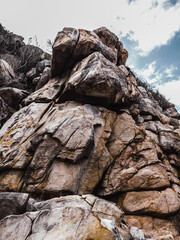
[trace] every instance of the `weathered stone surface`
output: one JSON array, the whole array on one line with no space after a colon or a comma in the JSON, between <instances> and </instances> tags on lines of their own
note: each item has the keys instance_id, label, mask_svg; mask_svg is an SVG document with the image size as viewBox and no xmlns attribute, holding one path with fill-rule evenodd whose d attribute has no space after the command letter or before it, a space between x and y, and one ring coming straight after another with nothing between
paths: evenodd
<instances>
[{"instance_id":1,"label":"weathered stone surface","mask_svg":"<svg viewBox=\"0 0 180 240\"><path fill-rule=\"evenodd\" d=\"M0 212L1 212L0 216L0 220L9 215L18 214L24 213L26 209L26 205L28 201L29 197L29 194L25 193L16 193L10 192L12 193L6 192L0 192Z\"/></svg>"},{"instance_id":2,"label":"weathered stone surface","mask_svg":"<svg viewBox=\"0 0 180 240\"><path fill-rule=\"evenodd\" d=\"M33 68L26 73L26 76L28 80L32 80L37 76L37 72L35 67Z\"/></svg>"},{"instance_id":3,"label":"weathered stone surface","mask_svg":"<svg viewBox=\"0 0 180 240\"><path fill-rule=\"evenodd\" d=\"M23 37L12 33L7 30L0 24L0 53L2 54L6 54L10 52L14 54L17 54L20 47L24 45L25 45L23 41L24 39Z\"/></svg>"},{"instance_id":4,"label":"weathered stone surface","mask_svg":"<svg viewBox=\"0 0 180 240\"><path fill-rule=\"evenodd\" d=\"M105 132L106 126L114 118L113 113L106 111L103 113L95 107L88 105L80 105L72 102L60 105L42 104L33 103L17 112L3 127L1 131L0 141L1 147L1 154L0 169L21 169L25 171L21 182L24 191L33 192L37 189L40 191L45 191L54 193L58 193L62 191L67 191L75 193L87 193L92 192L112 160L112 159L105 145L107 140ZM105 120L109 114L111 118L105 123L101 115L104 114ZM14 180L8 180L11 185ZM7 188L8 186L3 185Z\"/></svg>"},{"instance_id":5,"label":"weathered stone surface","mask_svg":"<svg viewBox=\"0 0 180 240\"><path fill-rule=\"evenodd\" d=\"M46 59L43 60L37 63L36 68L37 73L42 73L46 67L50 67L51 65L51 61Z\"/></svg>"},{"instance_id":6,"label":"weathered stone surface","mask_svg":"<svg viewBox=\"0 0 180 240\"><path fill-rule=\"evenodd\" d=\"M143 231L147 239L160 240L164 239L173 240L178 240L180 239L179 234L177 230L176 225L169 219L162 219L146 216L138 216L128 215L124 217L129 227L136 227L139 229L143 229Z\"/></svg>"},{"instance_id":7,"label":"weathered stone surface","mask_svg":"<svg viewBox=\"0 0 180 240\"><path fill-rule=\"evenodd\" d=\"M9 216L0 221L0 239L5 240L17 240L15 239L23 240L27 239L27 238L31 232L32 222L31 218L26 215L11 215L13 216Z\"/></svg>"},{"instance_id":8,"label":"weathered stone surface","mask_svg":"<svg viewBox=\"0 0 180 240\"><path fill-rule=\"evenodd\" d=\"M178 196L172 189L168 188L167 189L160 191L149 191L133 192L129 192L125 194L122 205L123 210L127 213L140 214L153 214L157 216L163 216L174 213L178 211L180 207L180 199L179 201Z\"/></svg>"},{"instance_id":9,"label":"weathered stone surface","mask_svg":"<svg viewBox=\"0 0 180 240\"><path fill-rule=\"evenodd\" d=\"M11 80L15 78L15 74L11 66L5 61L1 59L0 60L0 87L6 86Z\"/></svg>"},{"instance_id":10,"label":"weathered stone surface","mask_svg":"<svg viewBox=\"0 0 180 240\"><path fill-rule=\"evenodd\" d=\"M164 150L171 153L175 152L179 154L180 152L180 135L174 131L175 132L168 132L170 131L166 132L164 130L162 133L161 131L159 135L160 139L160 145L162 148Z\"/></svg>"},{"instance_id":11,"label":"weathered stone surface","mask_svg":"<svg viewBox=\"0 0 180 240\"><path fill-rule=\"evenodd\" d=\"M36 66L36 64L42 60L43 60L44 54L43 50L38 47L31 45L23 45L19 50L19 56L21 61L20 64L19 71L23 71L27 72L31 69Z\"/></svg>"},{"instance_id":12,"label":"weathered stone surface","mask_svg":"<svg viewBox=\"0 0 180 240\"><path fill-rule=\"evenodd\" d=\"M37 83L36 90L40 89L42 87L49 81L50 77L50 71L51 71L49 67L46 67L43 71L41 76Z\"/></svg>"},{"instance_id":13,"label":"weathered stone surface","mask_svg":"<svg viewBox=\"0 0 180 240\"><path fill-rule=\"evenodd\" d=\"M51 70L49 67L46 67L43 71L41 76L38 82L37 83L36 90L40 89L41 88L48 82L50 78L50 74Z\"/></svg>"},{"instance_id":14,"label":"weathered stone surface","mask_svg":"<svg viewBox=\"0 0 180 240\"><path fill-rule=\"evenodd\" d=\"M106 27L102 27L100 28L94 30L94 31L98 37L99 37L103 44L104 44L113 50L116 54L120 55L121 54L117 52L120 51L123 49L123 45L119 40L117 36L108 29Z\"/></svg>"},{"instance_id":15,"label":"weathered stone surface","mask_svg":"<svg viewBox=\"0 0 180 240\"><path fill-rule=\"evenodd\" d=\"M26 107L20 110L13 115L3 126L0 132L0 157L1 155L0 164L0 169L9 169L13 167L17 169L24 168L29 163L30 159L30 153L27 152L27 147L30 142L30 136L34 133L35 129L39 127L38 123L40 119L43 115L45 111L49 108L49 104L38 104L32 103L31 107ZM24 150L24 145L26 147Z\"/></svg>"},{"instance_id":16,"label":"weathered stone surface","mask_svg":"<svg viewBox=\"0 0 180 240\"><path fill-rule=\"evenodd\" d=\"M71 61L72 56L73 52L78 40L79 36L79 32L77 29L71 28L64 28L60 33L59 31L54 41L53 48L53 55L52 60L51 73L52 77L60 75L60 74L67 69L66 65L70 63L67 62Z\"/></svg>"},{"instance_id":17,"label":"weathered stone surface","mask_svg":"<svg viewBox=\"0 0 180 240\"><path fill-rule=\"evenodd\" d=\"M13 110L10 108L8 106L0 96L0 129L4 123L8 120L13 113Z\"/></svg>"},{"instance_id":18,"label":"weathered stone surface","mask_svg":"<svg viewBox=\"0 0 180 240\"><path fill-rule=\"evenodd\" d=\"M180 230L179 226L180 190L179 170L180 164L180 124L179 115L172 104L167 103L160 95L148 90L147 86L141 82L125 64L128 54L122 44L114 34L104 27L97 29L92 32L80 29L66 28L59 32L54 42L51 75L50 80L50 58L41 49L27 45L22 44L22 39L10 36L0 25L0 51L1 63L8 62L1 68L0 111L0 175L0 192L27 192L31 197L28 202L21 199L10 205L16 199L3 196L0 202L3 207L0 225L0 239L80 239L111 239L130 240L129 231L122 218L123 214L115 205L91 195L75 196L67 196L62 198L50 199L59 196L92 193L115 202L124 209L131 228L131 240L140 239L178 239ZM15 74L7 71L10 64ZM13 213L24 215L3 217ZM12 112L24 107L18 111L10 118ZM12 39L16 39L18 43L12 44ZM142 229L148 229L143 235ZM144 216L133 216L129 214L135 215L140 214ZM49 199L43 202L39 199Z\"/></svg>"},{"instance_id":19,"label":"weathered stone surface","mask_svg":"<svg viewBox=\"0 0 180 240\"><path fill-rule=\"evenodd\" d=\"M164 111L165 115L170 116L168 117L179 118L180 116L180 115L176 109L175 110L175 106L174 108L173 106L169 108Z\"/></svg>"},{"instance_id":20,"label":"weathered stone surface","mask_svg":"<svg viewBox=\"0 0 180 240\"><path fill-rule=\"evenodd\" d=\"M1 59L7 62L11 67L14 71L14 72L18 72L18 69L20 65L20 60L18 56L16 55L11 54L11 51L10 53L0 54L0 59Z\"/></svg>"},{"instance_id":21,"label":"weathered stone surface","mask_svg":"<svg viewBox=\"0 0 180 240\"><path fill-rule=\"evenodd\" d=\"M162 109L156 102L153 98L151 94L148 92L142 87L138 87L139 91L140 89L140 94L138 100L138 106L141 114L144 115L151 115L156 120L162 120L163 118L165 119L167 118L163 113Z\"/></svg>"},{"instance_id":22,"label":"weathered stone surface","mask_svg":"<svg viewBox=\"0 0 180 240\"><path fill-rule=\"evenodd\" d=\"M70 68L76 63L94 52L99 52L103 54L105 58L116 64L117 60L117 53L116 53L109 47L105 45L95 33L95 32L84 30L83 29L77 30L73 28L64 28L63 31L58 33L54 42L53 46L52 67L51 71L52 77L59 75L63 72Z\"/></svg>"},{"instance_id":23,"label":"weathered stone surface","mask_svg":"<svg viewBox=\"0 0 180 240\"><path fill-rule=\"evenodd\" d=\"M79 37L78 41L74 50L74 54L75 58L80 59L81 59L93 53L94 52L101 52L104 56L106 58L115 64L116 64L117 60L117 55L113 52L111 48L108 47L101 42L99 38L94 32L81 29L79 31Z\"/></svg>"},{"instance_id":24,"label":"weathered stone surface","mask_svg":"<svg viewBox=\"0 0 180 240\"><path fill-rule=\"evenodd\" d=\"M72 70L70 75L65 84L65 87L62 94L60 96L59 101L63 101L75 99L86 102L94 103L103 105L118 104L126 104L136 100L139 93L136 86L131 81L127 82L126 77L122 70L116 66L108 60L100 53L94 53L89 56L77 64Z\"/></svg>"},{"instance_id":25,"label":"weathered stone surface","mask_svg":"<svg viewBox=\"0 0 180 240\"><path fill-rule=\"evenodd\" d=\"M145 240L145 237L143 232L141 231L143 230L141 230L136 227L131 227L130 230L130 232L134 240Z\"/></svg>"},{"instance_id":26,"label":"weathered stone surface","mask_svg":"<svg viewBox=\"0 0 180 240\"><path fill-rule=\"evenodd\" d=\"M109 141L107 145L111 155L116 159L111 165L104 176L98 189L98 194L103 195L107 195L121 191L127 191L137 189L157 189L157 188L169 186L168 174L163 166L159 165L160 161L158 158L156 147L153 141L148 137L144 131L136 126L134 121L131 116L126 113L123 113L117 117L113 127L112 134Z\"/></svg>"},{"instance_id":27,"label":"weathered stone surface","mask_svg":"<svg viewBox=\"0 0 180 240\"><path fill-rule=\"evenodd\" d=\"M26 91L15 88L5 87L7 88L1 88L0 91L0 95L1 97L8 106L17 110L19 109L19 105L21 102L29 93Z\"/></svg>"},{"instance_id":28,"label":"weathered stone surface","mask_svg":"<svg viewBox=\"0 0 180 240\"><path fill-rule=\"evenodd\" d=\"M11 191L20 192L23 182L21 181L23 177L25 171L17 169L12 169L14 170L5 170L0 173L0 191Z\"/></svg>"},{"instance_id":29,"label":"weathered stone surface","mask_svg":"<svg viewBox=\"0 0 180 240\"><path fill-rule=\"evenodd\" d=\"M135 78L131 77L126 77L122 70L116 66L108 60L100 53L94 53L89 56L80 62L76 64L72 70L64 74L59 78L52 79L42 88L28 96L28 98L24 100L24 104L26 105L34 101L37 102L47 102L53 100L56 96L60 95L58 102L63 102L73 100L89 103L105 105L120 104L129 104L137 99L139 92L137 88L136 82ZM41 76L40 80L38 82L37 88L41 87L44 82L44 77L47 81L46 73L45 77Z\"/></svg>"},{"instance_id":30,"label":"weathered stone surface","mask_svg":"<svg viewBox=\"0 0 180 240\"><path fill-rule=\"evenodd\" d=\"M123 221L123 214L121 210L114 205L106 201L90 195L87 195L82 197L78 196L70 196L57 198L43 202L32 203L32 209L36 211L17 216L13 215L5 218L0 222L0 235L1 239L18 239L27 240L56 239L60 240L69 239L91 239L98 240L103 239L107 240L118 239L130 240L131 236L127 227ZM92 199L94 203L89 204L90 199Z\"/></svg>"},{"instance_id":31,"label":"weathered stone surface","mask_svg":"<svg viewBox=\"0 0 180 240\"><path fill-rule=\"evenodd\" d=\"M61 89L66 78L66 75L64 79L61 78L61 82L58 77L54 78L49 80L47 84L41 88L31 94L26 98L22 101L22 105L25 106L30 104L31 103L36 102L43 103L47 103L52 101L56 99L57 95L58 96ZM36 85L40 81L40 77L39 79L38 77ZM35 80L34 78L33 82Z\"/></svg>"}]
</instances>

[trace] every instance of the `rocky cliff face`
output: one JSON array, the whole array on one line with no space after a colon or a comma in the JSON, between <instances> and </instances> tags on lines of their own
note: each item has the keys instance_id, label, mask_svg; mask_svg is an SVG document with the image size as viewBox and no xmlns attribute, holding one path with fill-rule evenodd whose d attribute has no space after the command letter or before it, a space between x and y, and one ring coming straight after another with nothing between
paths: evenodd
<instances>
[{"instance_id":1,"label":"rocky cliff face","mask_svg":"<svg viewBox=\"0 0 180 240\"><path fill-rule=\"evenodd\" d=\"M20 239L24 240L59 239L114 239L118 240L169 239L180 239L180 174L180 117L173 105L169 103L163 108L148 90L137 84L135 76L125 64L128 53L115 35L107 29L103 27L93 31L79 30L71 28L65 28L57 34L53 46L53 53L51 63L48 55L38 48L30 45L25 45L21 37L8 32L1 26L0 47L0 158L0 239Z\"/></svg>"}]
</instances>

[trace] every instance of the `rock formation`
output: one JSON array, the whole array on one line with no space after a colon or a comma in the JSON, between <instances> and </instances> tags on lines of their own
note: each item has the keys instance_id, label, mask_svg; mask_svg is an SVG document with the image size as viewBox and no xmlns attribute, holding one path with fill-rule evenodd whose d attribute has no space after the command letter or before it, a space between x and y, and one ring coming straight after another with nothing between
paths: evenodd
<instances>
[{"instance_id":1,"label":"rock formation","mask_svg":"<svg viewBox=\"0 0 180 240\"><path fill-rule=\"evenodd\" d=\"M1 25L0 50L0 185L0 239L4 240L13 239L31 240L52 239L94 239L139 240L180 239L180 121L180 116L173 104L167 102L164 106L149 90L140 85L131 70L125 64L128 54L127 50L123 49L123 45L115 35L104 27L92 31L70 28L65 28L57 34L53 46L53 51L51 63L48 55L38 48L30 45L24 45L22 37L7 32Z\"/></svg>"}]
</instances>

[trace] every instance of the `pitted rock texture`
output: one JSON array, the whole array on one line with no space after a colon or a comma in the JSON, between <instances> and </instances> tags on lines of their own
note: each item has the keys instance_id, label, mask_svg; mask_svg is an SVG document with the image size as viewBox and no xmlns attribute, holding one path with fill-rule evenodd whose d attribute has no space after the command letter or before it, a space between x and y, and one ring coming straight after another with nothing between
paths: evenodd
<instances>
[{"instance_id":1,"label":"pitted rock texture","mask_svg":"<svg viewBox=\"0 0 180 240\"><path fill-rule=\"evenodd\" d=\"M9 55L8 44L12 45L12 35L6 45L6 51L1 53L3 64L6 60L6 68L2 68L0 73L2 78L0 92L0 189L4 214L1 221L1 239L13 239L12 232L16 229L15 239L118 239L122 240L143 239L179 239L180 233L179 222L180 200L180 116L173 105L169 103L162 105L149 90L140 85L132 71L125 64L128 54L117 37L106 28L102 27L93 31L70 28L64 28L57 36L53 45L52 63L50 63L48 55L37 48L23 45L21 41L17 45L16 51ZM113 204L91 195L85 197L75 196L69 196L55 199L51 198L72 194L92 194L114 202ZM14 197L17 191L19 195L27 194L23 203L19 205L12 203L19 198ZM125 227L125 221L118 222L123 214L116 206L120 207L124 212L129 228ZM28 52L31 48L33 53L27 60ZM32 198L49 199L36 201ZM9 195L2 192L15 192ZM22 224L25 228L22 234ZM8 214L21 214L12 216ZM14 204L12 208L10 203Z\"/></svg>"}]
</instances>

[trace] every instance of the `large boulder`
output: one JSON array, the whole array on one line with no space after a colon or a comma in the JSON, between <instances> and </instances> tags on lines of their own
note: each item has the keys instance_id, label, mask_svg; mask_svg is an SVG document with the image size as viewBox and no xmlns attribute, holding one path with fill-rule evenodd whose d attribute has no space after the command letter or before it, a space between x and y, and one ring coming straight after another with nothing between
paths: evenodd
<instances>
[{"instance_id":1,"label":"large boulder","mask_svg":"<svg viewBox=\"0 0 180 240\"><path fill-rule=\"evenodd\" d=\"M24 240L26 239L30 240L55 239L59 240L70 239L77 239L81 240L88 239L100 240L101 239L108 240L119 239L130 240L131 236L128 228L124 222L123 217L123 212L113 204L98 198L92 195L85 195L81 196L70 196L52 199L44 202L36 202L28 205L30 212L27 212L22 215L14 215L4 218L0 223L0 239L9 239L13 240L18 239Z\"/></svg>"},{"instance_id":2,"label":"large boulder","mask_svg":"<svg viewBox=\"0 0 180 240\"><path fill-rule=\"evenodd\" d=\"M132 75L129 78L129 73L126 69L126 75L124 72L124 68L118 67L108 60L100 53L93 53L87 57L83 60L77 63L72 70L65 73L59 77L52 79L42 88L28 96L24 101L24 106L34 101L37 102L46 102L54 100L54 97L59 97L57 101L61 103L70 100L94 104L107 106L112 105L129 105L137 99L139 94L139 90L137 88L136 82ZM53 92L54 92L50 94L47 92Z\"/></svg>"},{"instance_id":3,"label":"large boulder","mask_svg":"<svg viewBox=\"0 0 180 240\"><path fill-rule=\"evenodd\" d=\"M102 29L96 30L94 32L80 29L79 30L72 28L65 28L60 32L56 36L53 46L52 67L51 73L53 78L54 77L64 72L71 67L76 63L91 54L95 52L100 52L106 58L115 64L119 61L119 65L123 63L118 60L121 50L121 43L117 39L110 31L106 29L106 37L102 36ZM108 41L107 40L108 36L111 36ZM116 46L114 48L114 42ZM99 39L98 34L100 37Z\"/></svg>"},{"instance_id":4,"label":"large boulder","mask_svg":"<svg viewBox=\"0 0 180 240\"><path fill-rule=\"evenodd\" d=\"M122 205L123 209L126 213L155 215L156 216L161 216L159 217L170 215L178 211L180 207L180 201L176 192L169 188L166 189L161 191L150 191L130 192L126 193L123 200L122 201ZM121 205L121 201L119 198L119 202Z\"/></svg>"}]
</instances>

